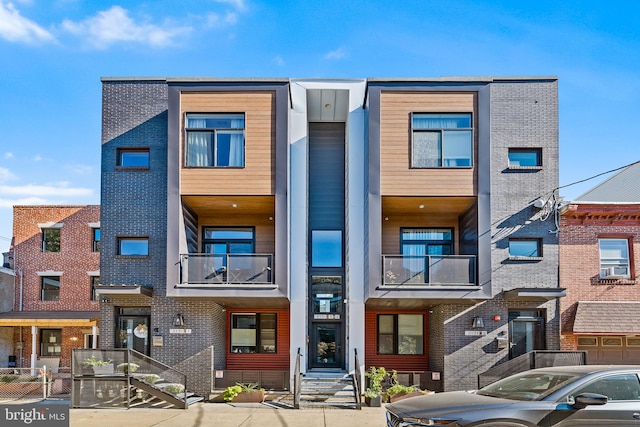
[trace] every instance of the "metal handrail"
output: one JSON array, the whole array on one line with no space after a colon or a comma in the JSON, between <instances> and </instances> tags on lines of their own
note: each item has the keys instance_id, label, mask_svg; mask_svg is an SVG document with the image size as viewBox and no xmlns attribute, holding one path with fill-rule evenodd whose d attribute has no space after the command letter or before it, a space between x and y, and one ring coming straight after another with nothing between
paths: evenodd
<instances>
[{"instance_id":1,"label":"metal handrail","mask_svg":"<svg viewBox=\"0 0 640 427\"><path fill-rule=\"evenodd\" d=\"M476 286L476 255L382 255L382 286Z\"/></svg>"},{"instance_id":2,"label":"metal handrail","mask_svg":"<svg viewBox=\"0 0 640 427\"><path fill-rule=\"evenodd\" d=\"M358 349L354 348L355 362L354 369L355 367L354 378L354 389L356 404L357 409L361 409L361 388L362 380L361 369L359 360L357 350Z\"/></svg>"},{"instance_id":3,"label":"metal handrail","mask_svg":"<svg viewBox=\"0 0 640 427\"><path fill-rule=\"evenodd\" d=\"M300 367L301 355L300 348L298 348L297 353L294 374L294 409L300 409L301 391L301 376Z\"/></svg>"}]
</instances>

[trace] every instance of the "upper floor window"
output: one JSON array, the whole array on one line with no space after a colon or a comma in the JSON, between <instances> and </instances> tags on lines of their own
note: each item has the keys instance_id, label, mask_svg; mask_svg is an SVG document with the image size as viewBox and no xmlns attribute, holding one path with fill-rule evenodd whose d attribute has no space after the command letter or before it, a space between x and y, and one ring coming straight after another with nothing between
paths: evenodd
<instances>
[{"instance_id":1,"label":"upper floor window","mask_svg":"<svg viewBox=\"0 0 640 427\"><path fill-rule=\"evenodd\" d=\"M451 255L453 252L453 230L446 228L401 228L401 249L403 255Z\"/></svg>"},{"instance_id":2,"label":"upper floor window","mask_svg":"<svg viewBox=\"0 0 640 427\"><path fill-rule=\"evenodd\" d=\"M99 252L100 250L100 228L93 228L92 231L93 234L92 239L92 251L95 252Z\"/></svg>"},{"instance_id":3,"label":"upper floor window","mask_svg":"<svg viewBox=\"0 0 640 427\"><path fill-rule=\"evenodd\" d=\"M60 228L46 228L42 230L43 241L42 244L42 248L43 252L60 252Z\"/></svg>"},{"instance_id":4,"label":"upper floor window","mask_svg":"<svg viewBox=\"0 0 640 427\"><path fill-rule=\"evenodd\" d=\"M509 258L538 258L542 257L542 243L540 239L530 238L510 238L509 241Z\"/></svg>"},{"instance_id":5,"label":"upper floor window","mask_svg":"<svg viewBox=\"0 0 640 427\"><path fill-rule=\"evenodd\" d=\"M122 168L149 168L149 149L134 149L124 148L122 149L118 149L118 166Z\"/></svg>"},{"instance_id":6,"label":"upper floor window","mask_svg":"<svg viewBox=\"0 0 640 427\"><path fill-rule=\"evenodd\" d=\"M342 230L312 230L311 241L311 256L312 260L311 265L313 267L342 267L343 263L342 258Z\"/></svg>"},{"instance_id":7,"label":"upper floor window","mask_svg":"<svg viewBox=\"0 0 640 427\"><path fill-rule=\"evenodd\" d=\"M122 237L118 239L118 255L125 256L149 256L149 243L148 238L129 238Z\"/></svg>"},{"instance_id":8,"label":"upper floor window","mask_svg":"<svg viewBox=\"0 0 640 427\"><path fill-rule=\"evenodd\" d=\"M58 301L60 293L60 276L41 276L41 301Z\"/></svg>"},{"instance_id":9,"label":"upper floor window","mask_svg":"<svg viewBox=\"0 0 640 427\"><path fill-rule=\"evenodd\" d=\"M433 114L413 113L412 118L412 131L413 135L411 155L411 166L415 168L435 168L458 167L472 167L473 140L472 117L470 113L442 114Z\"/></svg>"},{"instance_id":10,"label":"upper floor window","mask_svg":"<svg viewBox=\"0 0 640 427\"><path fill-rule=\"evenodd\" d=\"M630 278L629 257L629 241L624 238L598 238L599 245L600 261L600 278Z\"/></svg>"},{"instance_id":11,"label":"upper floor window","mask_svg":"<svg viewBox=\"0 0 640 427\"><path fill-rule=\"evenodd\" d=\"M186 114L186 166L193 167L245 167L245 140L244 136L245 120L244 114Z\"/></svg>"},{"instance_id":12,"label":"upper floor window","mask_svg":"<svg viewBox=\"0 0 640 427\"><path fill-rule=\"evenodd\" d=\"M513 169L522 168L538 168L542 167L542 154L540 148L509 148L508 155L508 160L509 162L508 167Z\"/></svg>"}]
</instances>

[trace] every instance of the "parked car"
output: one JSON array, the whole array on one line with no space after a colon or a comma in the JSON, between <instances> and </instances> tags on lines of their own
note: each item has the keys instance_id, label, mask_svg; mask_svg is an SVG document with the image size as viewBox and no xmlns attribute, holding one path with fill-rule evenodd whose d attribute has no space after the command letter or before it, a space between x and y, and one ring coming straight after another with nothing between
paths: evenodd
<instances>
[{"instance_id":1,"label":"parked car","mask_svg":"<svg viewBox=\"0 0 640 427\"><path fill-rule=\"evenodd\" d=\"M534 369L511 376L474 391L459 391L439 393L406 399L386 406L388 427L429 426L468 427L522 427L573 426L580 427L593 426L640 427L640 366L618 366L585 365Z\"/></svg>"}]
</instances>

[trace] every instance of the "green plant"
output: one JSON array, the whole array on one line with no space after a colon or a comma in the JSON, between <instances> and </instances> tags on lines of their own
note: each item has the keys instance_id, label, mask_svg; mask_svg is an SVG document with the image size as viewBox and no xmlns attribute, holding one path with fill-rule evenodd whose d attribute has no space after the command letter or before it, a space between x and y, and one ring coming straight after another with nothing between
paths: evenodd
<instances>
[{"instance_id":1,"label":"green plant","mask_svg":"<svg viewBox=\"0 0 640 427\"><path fill-rule=\"evenodd\" d=\"M171 383L163 387L164 390L169 393L176 394L181 393L185 391L184 385L176 383Z\"/></svg>"},{"instance_id":2,"label":"green plant","mask_svg":"<svg viewBox=\"0 0 640 427\"><path fill-rule=\"evenodd\" d=\"M112 363L112 359L107 359L106 361L98 359L95 355L92 355L92 356L84 360L83 364L89 366L104 366L109 364Z\"/></svg>"},{"instance_id":3,"label":"green plant","mask_svg":"<svg viewBox=\"0 0 640 427\"><path fill-rule=\"evenodd\" d=\"M369 380L369 385L364 394L368 398L374 398L382 394L383 390L382 383L388 375L388 373L384 367L377 368L373 366L364 374Z\"/></svg>"},{"instance_id":4,"label":"green plant","mask_svg":"<svg viewBox=\"0 0 640 427\"><path fill-rule=\"evenodd\" d=\"M385 400L389 400L390 397L396 394L401 393L410 393L416 391L416 388L412 386L406 386L399 383L397 377L397 371L393 369L391 377L391 386L386 389L385 394Z\"/></svg>"},{"instance_id":5,"label":"green plant","mask_svg":"<svg viewBox=\"0 0 640 427\"><path fill-rule=\"evenodd\" d=\"M223 399L226 401L230 401L234 399L238 394L242 393L255 392L257 391L264 392L264 389L259 387L259 383L236 383L234 386L230 386L225 389L223 393Z\"/></svg>"},{"instance_id":6,"label":"green plant","mask_svg":"<svg viewBox=\"0 0 640 427\"><path fill-rule=\"evenodd\" d=\"M0 382L5 383L9 383L14 381L18 378L14 376L3 376L1 377L0 378Z\"/></svg>"},{"instance_id":7,"label":"green plant","mask_svg":"<svg viewBox=\"0 0 640 427\"><path fill-rule=\"evenodd\" d=\"M158 375L154 374L152 374L144 376L144 381L145 381L152 384L158 381L160 377Z\"/></svg>"},{"instance_id":8,"label":"green plant","mask_svg":"<svg viewBox=\"0 0 640 427\"><path fill-rule=\"evenodd\" d=\"M118 372L119 371L121 371L126 374L128 373L132 373L136 372L139 367L140 366L134 363L122 363L117 365Z\"/></svg>"}]
</instances>

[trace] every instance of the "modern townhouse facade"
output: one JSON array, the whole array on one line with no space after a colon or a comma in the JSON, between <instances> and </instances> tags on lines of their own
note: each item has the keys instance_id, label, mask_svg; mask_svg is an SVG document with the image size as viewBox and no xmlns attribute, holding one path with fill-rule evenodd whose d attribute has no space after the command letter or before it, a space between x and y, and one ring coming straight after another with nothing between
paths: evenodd
<instances>
[{"instance_id":1,"label":"modern townhouse facade","mask_svg":"<svg viewBox=\"0 0 640 427\"><path fill-rule=\"evenodd\" d=\"M35 367L42 363L52 367L70 367L72 350L76 348L97 348L99 331L98 325L99 305L95 289L99 281L100 217L100 205L47 205L43 206L13 206L13 241L11 252L13 263L13 279L7 295L11 295L10 306L0 314L0 327L3 346L10 348L10 367Z\"/></svg>"},{"instance_id":2,"label":"modern townhouse facade","mask_svg":"<svg viewBox=\"0 0 640 427\"><path fill-rule=\"evenodd\" d=\"M587 351L589 364L640 364L640 298L637 291L640 259L640 164L636 163L620 171L584 194L562 207L560 242L560 282L567 290L567 296L561 300L561 347L565 349Z\"/></svg>"},{"instance_id":3,"label":"modern townhouse facade","mask_svg":"<svg viewBox=\"0 0 640 427\"><path fill-rule=\"evenodd\" d=\"M409 79L285 79L151 78L103 78L101 297L101 347L131 347L169 365L181 367L196 382L212 373L211 387L219 388L238 381L260 382L265 388L288 388L298 359L302 373L354 371L356 353L364 370L374 365L396 370L411 381L436 390L475 388L479 372L533 349L559 349L558 298L565 294L558 284L558 229L545 198L558 187L558 98L556 77L458 77Z\"/></svg>"}]
</instances>

